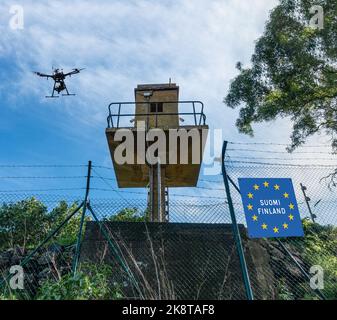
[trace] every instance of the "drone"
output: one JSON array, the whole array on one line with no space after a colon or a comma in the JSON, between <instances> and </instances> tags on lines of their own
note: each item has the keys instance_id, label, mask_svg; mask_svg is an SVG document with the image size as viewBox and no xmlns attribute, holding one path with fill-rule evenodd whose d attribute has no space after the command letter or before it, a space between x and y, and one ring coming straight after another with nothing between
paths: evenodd
<instances>
[{"instance_id":1,"label":"drone","mask_svg":"<svg viewBox=\"0 0 337 320\"><path fill-rule=\"evenodd\" d=\"M61 92L66 91L67 94L62 94L62 96L75 96L75 94L70 94L65 83L65 81L66 77L74 75L80 73L80 72L85 69L80 69L74 68L71 72L67 73L63 73L63 69L53 69L53 73L52 75L40 73L41 72L33 72L37 75L48 79L51 78L54 80L54 84L52 94L51 96L46 96L46 98L56 98L60 97L58 96ZM58 95L55 94L56 91Z\"/></svg>"}]
</instances>

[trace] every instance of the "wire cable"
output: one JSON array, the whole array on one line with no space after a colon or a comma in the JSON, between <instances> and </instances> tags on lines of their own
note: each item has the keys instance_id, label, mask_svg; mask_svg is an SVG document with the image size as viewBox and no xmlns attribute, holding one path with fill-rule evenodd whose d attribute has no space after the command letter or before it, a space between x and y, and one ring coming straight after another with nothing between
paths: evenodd
<instances>
[{"instance_id":1,"label":"wire cable","mask_svg":"<svg viewBox=\"0 0 337 320\"><path fill-rule=\"evenodd\" d=\"M54 164L56 165L0 165L0 168L80 168L87 167L87 165L58 165Z\"/></svg>"},{"instance_id":2,"label":"wire cable","mask_svg":"<svg viewBox=\"0 0 337 320\"><path fill-rule=\"evenodd\" d=\"M86 188L57 188L53 189L35 189L17 190L0 190L0 193L8 193L25 192L43 192L60 191L73 191L86 190Z\"/></svg>"},{"instance_id":3,"label":"wire cable","mask_svg":"<svg viewBox=\"0 0 337 320\"><path fill-rule=\"evenodd\" d=\"M290 158L272 157L254 157L236 156L228 156L228 158L233 159L237 159L256 160L275 160L294 161L313 160L318 160L333 161L337 161L337 157L335 158L316 158L312 157L300 158Z\"/></svg>"},{"instance_id":4,"label":"wire cable","mask_svg":"<svg viewBox=\"0 0 337 320\"><path fill-rule=\"evenodd\" d=\"M121 198L122 199L128 203L129 204L128 200L123 197L120 193L119 191L118 191L109 184L104 177L100 176L98 172L93 168L92 169L94 173L95 171L95 173L109 188L114 192L118 194Z\"/></svg>"},{"instance_id":5,"label":"wire cable","mask_svg":"<svg viewBox=\"0 0 337 320\"><path fill-rule=\"evenodd\" d=\"M247 152L267 153L284 154L326 154L333 155L335 154L330 152L316 151L311 151L313 152L307 151L297 151L293 153L291 153L284 151L278 151L266 150L248 149L234 148L230 148L226 150L228 151L232 151Z\"/></svg>"},{"instance_id":6,"label":"wire cable","mask_svg":"<svg viewBox=\"0 0 337 320\"><path fill-rule=\"evenodd\" d=\"M86 178L86 176L0 176L0 179L79 179Z\"/></svg>"},{"instance_id":7,"label":"wire cable","mask_svg":"<svg viewBox=\"0 0 337 320\"><path fill-rule=\"evenodd\" d=\"M229 140L228 144L237 145L263 145L280 146L290 146L290 144L275 143L269 142L230 142ZM327 144L324 144L320 145L304 145L298 147L300 148L316 148L331 147L331 145Z\"/></svg>"},{"instance_id":8,"label":"wire cable","mask_svg":"<svg viewBox=\"0 0 337 320\"><path fill-rule=\"evenodd\" d=\"M313 168L336 168L336 165L319 165L307 164L309 165L303 164L298 164L280 163L273 163L259 162L233 161L231 160L227 162L230 164L248 164L259 165L278 166L282 167L286 166L293 167Z\"/></svg>"}]
</instances>

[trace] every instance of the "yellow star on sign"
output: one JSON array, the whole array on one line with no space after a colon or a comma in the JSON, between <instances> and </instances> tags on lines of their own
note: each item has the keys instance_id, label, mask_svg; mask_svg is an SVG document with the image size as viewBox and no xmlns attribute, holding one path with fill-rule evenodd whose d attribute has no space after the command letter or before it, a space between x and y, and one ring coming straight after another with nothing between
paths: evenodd
<instances>
[{"instance_id":1,"label":"yellow star on sign","mask_svg":"<svg viewBox=\"0 0 337 320\"><path fill-rule=\"evenodd\" d=\"M254 188L255 190L259 190L259 186L256 184L255 183Z\"/></svg>"},{"instance_id":2,"label":"yellow star on sign","mask_svg":"<svg viewBox=\"0 0 337 320\"><path fill-rule=\"evenodd\" d=\"M262 226L262 229L267 230L268 227L267 224L264 223Z\"/></svg>"},{"instance_id":3,"label":"yellow star on sign","mask_svg":"<svg viewBox=\"0 0 337 320\"><path fill-rule=\"evenodd\" d=\"M258 221L258 217L255 215L251 218L253 218L253 221Z\"/></svg>"},{"instance_id":4,"label":"yellow star on sign","mask_svg":"<svg viewBox=\"0 0 337 320\"><path fill-rule=\"evenodd\" d=\"M280 186L276 184L274 187L275 190L280 190Z\"/></svg>"},{"instance_id":5,"label":"yellow star on sign","mask_svg":"<svg viewBox=\"0 0 337 320\"><path fill-rule=\"evenodd\" d=\"M253 199L253 194L251 193L249 193L248 196L249 199Z\"/></svg>"},{"instance_id":6,"label":"yellow star on sign","mask_svg":"<svg viewBox=\"0 0 337 320\"><path fill-rule=\"evenodd\" d=\"M289 217L289 218L292 222L294 220L294 216L290 214Z\"/></svg>"},{"instance_id":7,"label":"yellow star on sign","mask_svg":"<svg viewBox=\"0 0 337 320\"><path fill-rule=\"evenodd\" d=\"M284 223L283 226L284 229L288 229L288 224L286 223Z\"/></svg>"},{"instance_id":8,"label":"yellow star on sign","mask_svg":"<svg viewBox=\"0 0 337 320\"><path fill-rule=\"evenodd\" d=\"M292 211L295 207L294 204L290 203L289 207Z\"/></svg>"},{"instance_id":9,"label":"yellow star on sign","mask_svg":"<svg viewBox=\"0 0 337 320\"><path fill-rule=\"evenodd\" d=\"M274 232L275 233L279 233L279 229L276 227L275 226L273 230Z\"/></svg>"},{"instance_id":10,"label":"yellow star on sign","mask_svg":"<svg viewBox=\"0 0 337 320\"><path fill-rule=\"evenodd\" d=\"M266 188L269 187L269 184L266 180L263 184L265 188L266 186Z\"/></svg>"},{"instance_id":11,"label":"yellow star on sign","mask_svg":"<svg viewBox=\"0 0 337 320\"><path fill-rule=\"evenodd\" d=\"M253 205L250 204L247 206L248 210L253 210Z\"/></svg>"},{"instance_id":12,"label":"yellow star on sign","mask_svg":"<svg viewBox=\"0 0 337 320\"><path fill-rule=\"evenodd\" d=\"M283 194L284 198L289 198L289 194L287 193L285 193Z\"/></svg>"}]
</instances>

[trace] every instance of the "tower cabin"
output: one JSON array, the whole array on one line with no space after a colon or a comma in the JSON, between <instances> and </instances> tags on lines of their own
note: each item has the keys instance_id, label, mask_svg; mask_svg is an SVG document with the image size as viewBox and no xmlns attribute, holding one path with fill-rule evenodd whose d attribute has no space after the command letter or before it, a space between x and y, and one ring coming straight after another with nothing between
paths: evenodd
<instances>
[{"instance_id":1,"label":"tower cabin","mask_svg":"<svg viewBox=\"0 0 337 320\"><path fill-rule=\"evenodd\" d=\"M197 101L179 101L179 87L173 83L166 84L149 84L139 85L134 90L135 102L119 102L111 103L109 107L108 126L106 130L106 135L116 176L118 188L149 188L148 205L150 222L169 222L169 211L168 188L187 187L196 187L199 175L208 132L203 102ZM121 150L125 156L125 161L120 159ZM157 146L159 151L153 153L149 151L156 149ZM160 135L165 139L152 138ZM131 137L133 142L126 143ZM125 138L121 138L125 132Z\"/></svg>"}]
</instances>

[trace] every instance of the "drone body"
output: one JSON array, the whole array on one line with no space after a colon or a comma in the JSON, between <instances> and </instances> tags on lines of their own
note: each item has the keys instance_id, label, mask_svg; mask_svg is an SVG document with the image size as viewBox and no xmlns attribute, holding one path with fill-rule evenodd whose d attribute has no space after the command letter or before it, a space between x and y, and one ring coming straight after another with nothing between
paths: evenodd
<instances>
[{"instance_id":1,"label":"drone body","mask_svg":"<svg viewBox=\"0 0 337 320\"><path fill-rule=\"evenodd\" d=\"M59 69L55 69L53 70L53 74L49 75L50 74L45 74L38 72L33 72L36 74L41 77L47 78L47 80L50 78L54 80L54 84L52 94L51 96L46 96L46 98L56 98L60 97L58 96L61 92L66 91L66 94L63 94L63 96L75 96L75 94L71 94L69 93L66 85L65 82L66 77L81 73L79 72L85 69L77 69L77 68L72 70L72 71L68 73L64 73L63 70ZM58 95L54 95L56 91Z\"/></svg>"}]
</instances>

